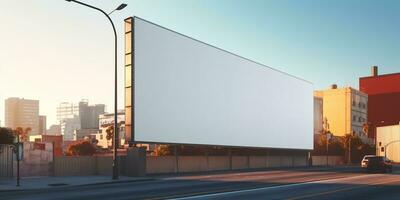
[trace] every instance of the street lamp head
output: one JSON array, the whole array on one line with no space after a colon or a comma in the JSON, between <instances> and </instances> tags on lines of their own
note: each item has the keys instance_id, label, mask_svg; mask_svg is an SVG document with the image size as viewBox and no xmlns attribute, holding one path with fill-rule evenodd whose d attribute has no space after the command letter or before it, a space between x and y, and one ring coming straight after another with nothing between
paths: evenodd
<instances>
[{"instance_id":1,"label":"street lamp head","mask_svg":"<svg viewBox=\"0 0 400 200\"><path fill-rule=\"evenodd\" d=\"M65 0L68 2L72 2L74 0Z\"/></svg>"},{"instance_id":2,"label":"street lamp head","mask_svg":"<svg viewBox=\"0 0 400 200\"><path fill-rule=\"evenodd\" d=\"M117 7L116 10L120 10L124 9L127 5L128 4L123 3Z\"/></svg>"}]
</instances>

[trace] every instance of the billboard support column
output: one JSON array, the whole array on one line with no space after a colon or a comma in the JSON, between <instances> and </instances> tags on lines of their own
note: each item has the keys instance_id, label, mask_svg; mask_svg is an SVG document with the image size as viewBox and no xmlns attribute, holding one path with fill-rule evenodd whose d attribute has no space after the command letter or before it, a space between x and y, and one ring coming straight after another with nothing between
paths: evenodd
<instances>
[{"instance_id":1,"label":"billboard support column","mask_svg":"<svg viewBox=\"0 0 400 200\"><path fill-rule=\"evenodd\" d=\"M125 175L131 177L138 177L145 176L146 174L146 148L144 147L130 147L127 149L127 153L125 166L127 170L125 170Z\"/></svg>"},{"instance_id":2,"label":"billboard support column","mask_svg":"<svg viewBox=\"0 0 400 200\"><path fill-rule=\"evenodd\" d=\"M249 150L245 151L247 152L246 155L247 153L246 157L247 163L247 168L250 169L250 151Z\"/></svg>"},{"instance_id":3,"label":"billboard support column","mask_svg":"<svg viewBox=\"0 0 400 200\"><path fill-rule=\"evenodd\" d=\"M207 171L209 171L209 156L208 147L206 147L205 151L206 161Z\"/></svg>"},{"instance_id":4,"label":"billboard support column","mask_svg":"<svg viewBox=\"0 0 400 200\"><path fill-rule=\"evenodd\" d=\"M229 169L232 170L232 152L230 147L228 150L229 164Z\"/></svg>"}]
</instances>

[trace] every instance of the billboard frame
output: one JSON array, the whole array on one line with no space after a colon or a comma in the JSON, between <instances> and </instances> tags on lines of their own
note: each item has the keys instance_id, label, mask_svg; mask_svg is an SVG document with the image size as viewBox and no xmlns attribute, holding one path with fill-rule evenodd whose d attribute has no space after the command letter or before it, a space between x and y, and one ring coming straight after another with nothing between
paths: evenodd
<instances>
[{"instance_id":1,"label":"billboard frame","mask_svg":"<svg viewBox=\"0 0 400 200\"><path fill-rule=\"evenodd\" d=\"M210 144L188 143L159 142L144 141L140 140L135 140L135 77L135 68L136 64L135 53L135 18L158 27L165 30L179 35L189 39L193 41L198 42L205 45L220 51L224 52L241 59L248 61L261 67L265 67L272 70L277 72L307 83L313 85L313 83L309 81L293 75L283 71L279 70L258 62L223 49L191 37L187 35L183 34L160 25L137 16L132 16L125 19L124 21L131 20L131 49L132 47L130 60L131 66L131 109L131 131L126 131L126 135L129 135L127 142L129 142L129 146L136 146L136 144L156 144L183 145L213 147L238 148L262 149L279 150L294 150L309 151L313 150L313 146L311 149L303 148L290 148L268 147L245 146L235 145L220 145ZM312 136L312 140L314 140L314 136ZM127 113L125 117L128 117ZM313 131L310 132L313 134ZM127 122L127 120L124 121Z\"/></svg>"}]
</instances>

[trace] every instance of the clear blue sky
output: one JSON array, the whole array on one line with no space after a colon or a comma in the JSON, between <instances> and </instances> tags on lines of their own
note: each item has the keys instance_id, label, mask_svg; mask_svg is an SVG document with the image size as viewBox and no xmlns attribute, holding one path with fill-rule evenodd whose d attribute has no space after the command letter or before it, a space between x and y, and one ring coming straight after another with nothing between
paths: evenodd
<instances>
[{"instance_id":1,"label":"clear blue sky","mask_svg":"<svg viewBox=\"0 0 400 200\"><path fill-rule=\"evenodd\" d=\"M400 72L400 1L392 0L340 0L330 1L304 0L300 1L236 0L131 0L105 1L83 0L83 1L110 11L124 1L129 7L112 15L118 29L120 48L119 54L122 55L123 41L123 19L129 16L136 15L195 38L310 81L314 83L315 89L324 89L334 82L341 86L350 86L358 88L358 77L370 75L370 66L378 64L380 73L389 73ZM93 10L61 0L2 0L0 4L0 119L4 125L4 99L13 96L40 100L40 113L48 116L48 125L55 123L55 109L58 103L64 101L76 102L83 98L88 99L92 103L105 103L108 107L108 111L112 111L113 101L113 41L111 29L105 17ZM120 55L119 82L119 107L123 107L123 61Z\"/></svg>"}]
</instances>

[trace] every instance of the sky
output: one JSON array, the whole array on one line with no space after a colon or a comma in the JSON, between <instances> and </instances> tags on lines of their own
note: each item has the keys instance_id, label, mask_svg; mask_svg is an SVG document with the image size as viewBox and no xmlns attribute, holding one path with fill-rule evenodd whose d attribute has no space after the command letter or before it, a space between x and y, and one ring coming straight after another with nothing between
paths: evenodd
<instances>
[{"instance_id":1,"label":"sky","mask_svg":"<svg viewBox=\"0 0 400 200\"><path fill-rule=\"evenodd\" d=\"M87 3L98 7L110 12L121 3L129 4L124 10L115 12L111 15L117 29L118 39L118 76L119 108L124 108L123 77L123 19L135 15L163 26L234 53L312 82L315 89L325 89L335 82L339 87L348 86L358 88L358 78L370 75L371 66L378 65L380 74L400 72L400 1L392 0L337 0L333 1L313 0L217 0L102 0L81 0ZM40 114L47 116L47 126L56 123L56 106L61 102L77 102L81 99L88 99L90 103L105 103L109 112L113 111L113 84L114 76L113 53L113 35L111 27L105 16L99 12L64 0L0 0L0 125L4 125L4 101L8 96L40 100Z\"/></svg>"}]
</instances>

